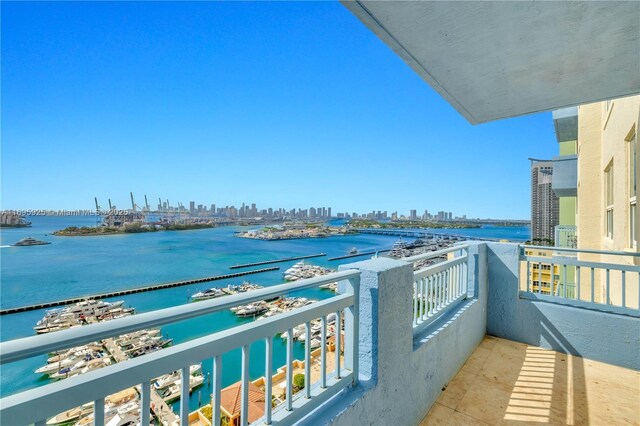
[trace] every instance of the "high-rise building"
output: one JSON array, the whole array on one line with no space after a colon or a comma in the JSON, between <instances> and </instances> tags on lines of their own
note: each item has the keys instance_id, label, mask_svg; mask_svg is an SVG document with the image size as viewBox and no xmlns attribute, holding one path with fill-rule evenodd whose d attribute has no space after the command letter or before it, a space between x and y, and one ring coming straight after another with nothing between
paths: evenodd
<instances>
[{"instance_id":1,"label":"high-rise building","mask_svg":"<svg viewBox=\"0 0 640 426\"><path fill-rule=\"evenodd\" d=\"M531 238L534 243L540 243L546 245L553 245L555 226L558 225L559 213L559 203L558 198L554 192L552 187L553 175L553 162L542 160L531 159Z\"/></svg>"},{"instance_id":2,"label":"high-rise building","mask_svg":"<svg viewBox=\"0 0 640 426\"><path fill-rule=\"evenodd\" d=\"M195 211L195 201L190 201L190 213L194 213Z\"/></svg>"},{"instance_id":3,"label":"high-rise building","mask_svg":"<svg viewBox=\"0 0 640 426\"><path fill-rule=\"evenodd\" d=\"M332 214L331 216L331 207L328 207L327 210L327 217L330 218L331 218Z\"/></svg>"},{"instance_id":4,"label":"high-rise building","mask_svg":"<svg viewBox=\"0 0 640 426\"><path fill-rule=\"evenodd\" d=\"M417 211L415 209L411 209L413 210L410 210L410 217L408 217L412 220L416 220L417 218Z\"/></svg>"}]
</instances>

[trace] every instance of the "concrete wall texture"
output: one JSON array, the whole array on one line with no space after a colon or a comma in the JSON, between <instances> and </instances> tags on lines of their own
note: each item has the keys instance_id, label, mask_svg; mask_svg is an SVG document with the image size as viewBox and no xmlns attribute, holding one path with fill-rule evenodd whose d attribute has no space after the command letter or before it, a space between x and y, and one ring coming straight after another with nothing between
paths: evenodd
<instances>
[{"instance_id":1,"label":"concrete wall texture","mask_svg":"<svg viewBox=\"0 0 640 426\"><path fill-rule=\"evenodd\" d=\"M340 268L361 270L360 297L360 334L359 338L360 364L359 384L354 388L345 390L301 421L303 425L331 424L335 425L418 424L438 397L442 389L455 375L486 334L513 340L630 368L640 370L640 318L607 313L519 298L519 246L515 244L491 243L472 243L469 249L469 268L468 297L456 308L415 337L412 326L413 265L401 261L381 258L345 265Z\"/></svg>"}]
</instances>

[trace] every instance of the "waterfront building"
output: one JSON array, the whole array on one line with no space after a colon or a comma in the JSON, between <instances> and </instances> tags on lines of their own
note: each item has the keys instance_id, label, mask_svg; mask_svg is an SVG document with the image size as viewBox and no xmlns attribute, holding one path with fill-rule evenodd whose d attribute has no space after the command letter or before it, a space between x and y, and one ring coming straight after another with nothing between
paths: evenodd
<instances>
[{"instance_id":1,"label":"waterfront building","mask_svg":"<svg viewBox=\"0 0 640 426\"><path fill-rule=\"evenodd\" d=\"M558 223L559 209L558 198L552 188L553 164L551 161L546 161L531 159L531 240L535 243L543 245L553 245L555 227Z\"/></svg>"},{"instance_id":2,"label":"waterfront building","mask_svg":"<svg viewBox=\"0 0 640 426\"><path fill-rule=\"evenodd\" d=\"M227 419L228 426L240 426L241 403L242 395L242 383L238 382L221 390L220 405L221 411ZM252 423L264 416L264 409L265 393L252 382L248 381L248 422Z\"/></svg>"},{"instance_id":3,"label":"waterfront building","mask_svg":"<svg viewBox=\"0 0 640 426\"><path fill-rule=\"evenodd\" d=\"M272 359L273 335L287 329L290 342L295 328L309 320L338 313L345 319L339 342L344 355L328 373L325 382L305 387L303 393L293 398L291 373L286 380L285 402L272 412L271 398L263 397L264 423L317 425L474 423L481 424L637 424L640 407L640 308L635 300L595 300L576 295L531 292L529 276L517 272L539 262L524 254L517 243L472 242L452 248L449 261L415 271L411 261L379 257L343 266L339 272L300 285L310 286L340 281L340 295L281 315L205 336L134 361L107 367L101 372L3 398L0 410L4 424L42 424L55 413L93 400L96 411L104 409L104 397L112 391L142 383L143 424L149 424L149 380L168 370L180 370L187 376L191 361L214 358L217 379L221 368L240 367L243 385L239 390L241 424L252 423L249 366L251 347L257 342L266 346L267 361ZM611 146L587 144L602 139L616 145L620 138L633 145L625 113L617 117L612 110L627 111L625 99L603 106L589 103L640 92L640 29L639 2L388 2L361 1L343 3L472 124L583 104L585 120L578 127L578 156L591 154L598 159L583 159L598 166L599 183L578 171L577 212L578 247L584 244L583 230L595 233L593 237L602 248L619 244L618 209L634 210L634 199L617 177L619 156ZM88 325L82 337L73 329L56 332L56 342L36 336L26 344L3 342L3 363L49 353L66 342L87 343L106 336L110 329ZM606 275L608 289L634 286L627 277L639 272L637 265L582 260L579 250L577 260L551 254L549 264L558 265L568 262ZM216 305L212 302L204 308L180 306L144 314L146 319L161 324L184 320L186 314L208 315ZM222 356L241 348L241 362L222 362ZM583 204L582 190L589 191L591 184L598 202ZM183 392L180 418L188 424L187 391ZM443 277L463 276L453 287L442 286ZM291 344L287 343L287 372L292 372ZM437 292L424 291L424 281L437 284ZM285 294L270 287L260 297ZM587 219L598 225L597 231L585 228ZM608 248L602 259L621 255ZM219 380L213 380L213 393L220 392ZM118 319L106 324L114 332ZM595 288L583 279L584 289Z\"/></svg>"}]
</instances>

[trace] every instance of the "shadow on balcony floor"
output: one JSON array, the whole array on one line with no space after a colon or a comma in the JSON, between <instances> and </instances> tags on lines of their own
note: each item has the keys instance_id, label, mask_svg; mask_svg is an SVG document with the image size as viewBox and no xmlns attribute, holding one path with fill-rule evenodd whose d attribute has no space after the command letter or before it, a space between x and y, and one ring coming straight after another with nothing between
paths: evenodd
<instances>
[{"instance_id":1,"label":"shadow on balcony floor","mask_svg":"<svg viewBox=\"0 0 640 426\"><path fill-rule=\"evenodd\" d=\"M580 425L640 425L640 372L486 335L484 340L469 358L463 367L445 389L420 425L511 425L534 424Z\"/></svg>"}]
</instances>

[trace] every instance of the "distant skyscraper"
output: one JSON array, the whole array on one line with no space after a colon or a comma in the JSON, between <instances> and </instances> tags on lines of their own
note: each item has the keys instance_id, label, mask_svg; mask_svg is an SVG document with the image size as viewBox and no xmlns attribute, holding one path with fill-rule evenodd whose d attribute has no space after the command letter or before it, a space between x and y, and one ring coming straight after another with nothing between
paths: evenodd
<instances>
[{"instance_id":1,"label":"distant skyscraper","mask_svg":"<svg viewBox=\"0 0 640 426\"><path fill-rule=\"evenodd\" d=\"M190 212L193 213L195 212L195 201L190 201Z\"/></svg>"},{"instance_id":2,"label":"distant skyscraper","mask_svg":"<svg viewBox=\"0 0 640 426\"><path fill-rule=\"evenodd\" d=\"M412 220L416 220L417 218L417 211L415 209L411 209L413 210L410 210L410 219Z\"/></svg>"},{"instance_id":3,"label":"distant skyscraper","mask_svg":"<svg viewBox=\"0 0 640 426\"><path fill-rule=\"evenodd\" d=\"M327 210L327 216L329 219L332 215L331 214L331 207L328 207Z\"/></svg>"},{"instance_id":4,"label":"distant skyscraper","mask_svg":"<svg viewBox=\"0 0 640 426\"><path fill-rule=\"evenodd\" d=\"M547 245L551 245L554 238L554 227L558 225L559 215L559 201L552 188L553 165L552 161L544 161L531 159L531 239Z\"/></svg>"}]
</instances>

